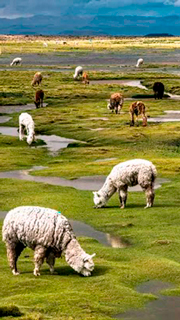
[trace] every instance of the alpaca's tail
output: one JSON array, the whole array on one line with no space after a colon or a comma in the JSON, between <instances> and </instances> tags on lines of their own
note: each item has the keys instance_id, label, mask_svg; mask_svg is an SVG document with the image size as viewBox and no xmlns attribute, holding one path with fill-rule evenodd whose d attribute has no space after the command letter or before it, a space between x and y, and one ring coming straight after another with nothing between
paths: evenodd
<instances>
[{"instance_id":1,"label":"alpaca's tail","mask_svg":"<svg viewBox=\"0 0 180 320\"><path fill-rule=\"evenodd\" d=\"M152 181L154 182L157 176L157 171L156 167L152 164L151 168L152 170Z\"/></svg>"}]
</instances>

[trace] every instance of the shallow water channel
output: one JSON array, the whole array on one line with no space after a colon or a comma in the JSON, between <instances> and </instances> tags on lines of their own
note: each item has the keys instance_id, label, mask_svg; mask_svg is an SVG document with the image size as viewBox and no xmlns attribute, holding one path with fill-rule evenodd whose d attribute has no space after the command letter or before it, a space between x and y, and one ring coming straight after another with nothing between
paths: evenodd
<instances>
[{"instance_id":1,"label":"shallow water channel","mask_svg":"<svg viewBox=\"0 0 180 320\"><path fill-rule=\"evenodd\" d=\"M180 318L180 297L174 296L164 296L159 293L160 291L173 288L173 285L169 283L165 283L160 281L155 280L151 280L153 281L146 282L137 287L137 291L143 293L148 293L155 294L158 298L159 299L149 302L147 305L144 310L132 310L127 312L123 314L122 313L115 316L114 318L120 319L133 320L179 320Z\"/></svg>"}]
</instances>

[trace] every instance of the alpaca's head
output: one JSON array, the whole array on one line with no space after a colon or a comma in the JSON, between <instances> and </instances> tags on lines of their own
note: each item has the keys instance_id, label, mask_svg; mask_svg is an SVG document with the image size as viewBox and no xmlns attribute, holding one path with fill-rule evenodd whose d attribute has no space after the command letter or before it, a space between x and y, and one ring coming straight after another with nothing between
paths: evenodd
<instances>
[{"instance_id":1,"label":"alpaca's head","mask_svg":"<svg viewBox=\"0 0 180 320\"><path fill-rule=\"evenodd\" d=\"M83 275L84 276L90 276L92 272L94 269L94 263L92 258L96 255L94 254L90 255L85 252L81 247L77 240L76 239L72 239L68 244L66 249L65 252L65 257L68 264L77 272Z\"/></svg>"},{"instance_id":2,"label":"alpaca's head","mask_svg":"<svg viewBox=\"0 0 180 320\"><path fill-rule=\"evenodd\" d=\"M113 110L114 108L114 106L109 102L108 101L107 108L109 110Z\"/></svg>"},{"instance_id":3,"label":"alpaca's head","mask_svg":"<svg viewBox=\"0 0 180 320\"><path fill-rule=\"evenodd\" d=\"M105 205L107 200L106 201L105 197L97 192L93 192L94 197L93 200L96 208L100 208L104 206Z\"/></svg>"},{"instance_id":4,"label":"alpaca's head","mask_svg":"<svg viewBox=\"0 0 180 320\"><path fill-rule=\"evenodd\" d=\"M92 258L96 255L94 254L90 255L86 254L86 255L83 259L82 270L81 268L80 273L84 276L90 276L92 272L94 269L94 263Z\"/></svg>"},{"instance_id":5,"label":"alpaca's head","mask_svg":"<svg viewBox=\"0 0 180 320\"><path fill-rule=\"evenodd\" d=\"M73 77L75 80L77 78L77 74L74 74Z\"/></svg>"},{"instance_id":6,"label":"alpaca's head","mask_svg":"<svg viewBox=\"0 0 180 320\"><path fill-rule=\"evenodd\" d=\"M33 131L30 133L29 134L27 137L27 142L30 146L32 143L35 139L35 135Z\"/></svg>"},{"instance_id":7,"label":"alpaca's head","mask_svg":"<svg viewBox=\"0 0 180 320\"><path fill-rule=\"evenodd\" d=\"M38 108L40 107L40 99L36 100L35 99L34 103L37 109Z\"/></svg>"}]
</instances>

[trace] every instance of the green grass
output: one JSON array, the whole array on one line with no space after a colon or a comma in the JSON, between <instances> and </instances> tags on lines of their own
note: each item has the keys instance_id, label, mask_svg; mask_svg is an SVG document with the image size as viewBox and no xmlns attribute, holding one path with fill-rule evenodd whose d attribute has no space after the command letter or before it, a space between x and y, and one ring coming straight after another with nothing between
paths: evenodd
<instances>
[{"instance_id":1,"label":"green grass","mask_svg":"<svg viewBox=\"0 0 180 320\"><path fill-rule=\"evenodd\" d=\"M79 242L88 253L96 252L95 267L92 277L86 278L81 277L68 266L64 259L57 260L56 267L57 275L50 275L46 264L42 265L42 276L36 279L33 275L33 252L27 248L22 254L17 263L22 275L15 277L11 274L7 262L4 243L0 242L0 310L11 310L12 306L17 307L23 314L16 319L30 320L53 319L72 320L76 319L105 320L111 319L113 315L134 308L143 308L147 302L157 298L155 295L137 293L136 286L144 281L155 279L174 283L177 287L165 292L174 295L180 295L180 179L180 123L149 124L146 128L140 126L130 127L128 110L131 101L125 100L121 115L112 114L107 109L107 100L112 92L121 91L127 99L139 93L145 96L147 92L141 89L111 84L110 85L100 84L85 86L72 80L72 71L66 74L48 71L43 72L42 86L48 107L29 111L35 121L36 133L57 135L76 139L80 141L59 152L55 157L50 156L45 148L32 148L12 137L0 136L0 155L1 171L29 168L35 165L44 165L48 168L32 173L38 175L67 177L71 179L91 175L107 175L116 163L133 158L142 158L152 160L157 167L159 177L166 177L170 180L156 191L155 206L148 210L144 210L145 198L143 193L129 193L126 209L120 210L118 196L113 196L108 203L106 208L97 210L93 208L92 192L38 183L8 179L1 179L0 198L0 210L7 211L19 205L38 205L60 210L67 218L82 221L103 232L122 237L132 244L126 249L117 249L103 246L94 239L83 237L79 237ZM0 105L14 105L33 102L34 92L30 85L34 72L18 70L14 71L0 71ZM152 95L152 84L157 78L157 73L139 71L127 74L104 72L90 72L90 79L142 79ZM179 110L179 101L166 100L156 101L152 98L144 98L148 116L153 117L162 114L166 110ZM158 79L164 83L167 91L178 93L180 78L173 75L163 74L159 68ZM19 113L14 113L7 125L17 127ZM16 46L8 43L9 50L14 51ZM14 316L10 313L5 319L10 320ZM117 158L112 161L103 161L107 158ZM108 118L107 122L97 118ZM99 128L104 128L100 131L92 131Z\"/></svg>"}]
</instances>

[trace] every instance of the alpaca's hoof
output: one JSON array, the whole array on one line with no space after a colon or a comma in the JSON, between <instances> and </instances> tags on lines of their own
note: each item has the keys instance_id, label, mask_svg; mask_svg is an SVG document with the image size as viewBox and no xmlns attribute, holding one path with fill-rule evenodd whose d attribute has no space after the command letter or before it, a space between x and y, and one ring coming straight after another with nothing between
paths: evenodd
<instances>
[{"instance_id":1,"label":"alpaca's hoof","mask_svg":"<svg viewBox=\"0 0 180 320\"><path fill-rule=\"evenodd\" d=\"M34 270L34 275L36 276L40 276L40 272L36 270Z\"/></svg>"},{"instance_id":2,"label":"alpaca's hoof","mask_svg":"<svg viewBox=\"0 0 180 320\"><path fill-rule=\"evenodd\" d=\"M13 275L17 276L18 275L20 274L18 271L12 270Z\"/></svg>"},{"instance_id":3,"label":"alpaca's hoof","mask_svg":"<svg viewBox=\"0 0 180 320\"><path fill-rule=\"evenodd\" d=\"M144 209L151 208L153 206L149 204L147 204L144 208Z\"/></svg>"},{"instance_id":4,"label":"alpaca's hoof","mask_svg":"<svg viewBox=\"0 0 180 320\"><path fill-rule=\"evenodd\" d=\"M123 205L121 205L120 208L123 209L126 207Z\"/></svg>"}]
</instances>

